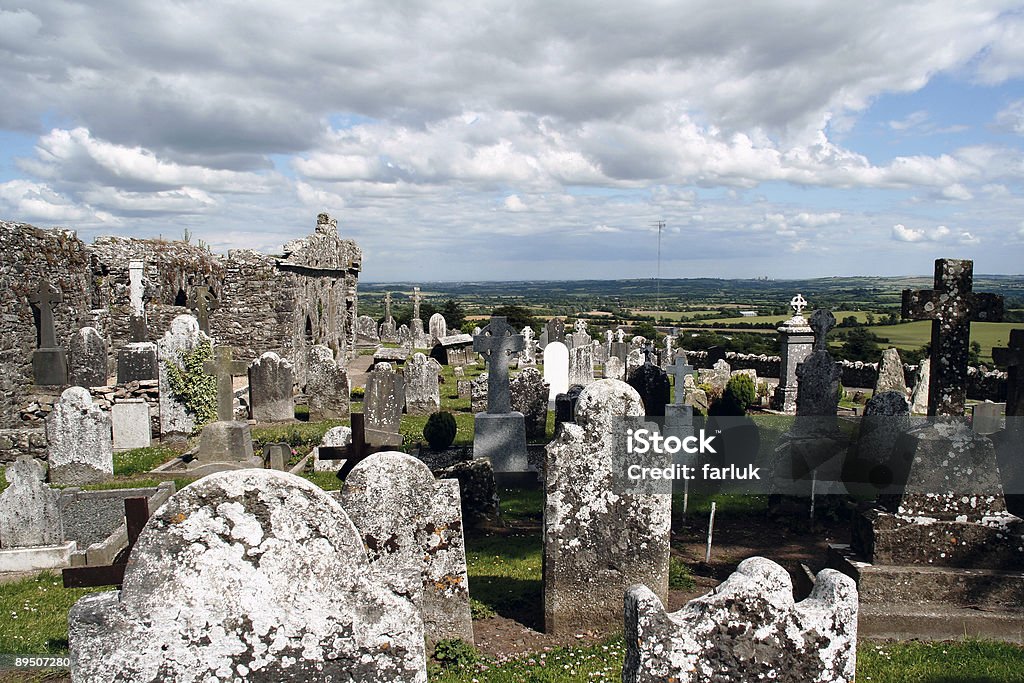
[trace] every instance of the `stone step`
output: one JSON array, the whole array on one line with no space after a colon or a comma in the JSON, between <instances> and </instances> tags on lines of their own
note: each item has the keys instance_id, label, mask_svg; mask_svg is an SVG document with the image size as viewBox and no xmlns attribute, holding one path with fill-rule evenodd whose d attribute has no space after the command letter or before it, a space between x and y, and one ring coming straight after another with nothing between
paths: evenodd
<instances>
[{"instance_id":1,"label":"stone step","mask_svg":"<svg viewBox=\"0 0 1024 683\"><path fill-rule=\"evenodd\" d=\"M915 639L939 641L972 638L996 640L1024 645L1024 612L1011 613L938 605L909 605L865 604L862 600L858 617L858 638L872 640L900 640Z\"/></svg>"}]
</instances>

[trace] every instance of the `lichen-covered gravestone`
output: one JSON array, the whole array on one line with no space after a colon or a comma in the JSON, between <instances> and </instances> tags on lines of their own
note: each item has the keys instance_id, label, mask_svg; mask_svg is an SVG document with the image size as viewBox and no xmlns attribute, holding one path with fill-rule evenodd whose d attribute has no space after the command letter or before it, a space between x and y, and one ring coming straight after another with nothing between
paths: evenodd
<instances>
[{"instance_id":1,"label":"lichen-covered gravestone","mask_svg":"<svg viewBox=\"0 0 1024 683\"><path fill-rule=\"evenodd\" d=\"M447 328L447 323L443 315L439 313L433 313L428 321L428 328L431 339L431 343L435 344L448 335Z\"/></svg>"},{"instance_id":2,"label":"lichen-covered gravestone","mask_svg":"<svg viewBox=\"0 0 1024 683\"><path fill-rule=\"evenodd\" d=\"M573 347L569 350L569 385L578 384L584 387L594 381L593 362L593 349L589 342L587 344Z\"/></svg>"},{"instance_id":3,"label":"lichen-covered gravestone","mask_svg":"<svg viewBox=\"0 0 1024 683\"><path fill-rule=\"evenodd\" d=\"M436 480L424 463L404 453L390 451L373 454L354 467L346 479L341 495L342 504L361 535L372 565L380 570L404 575L416 571L422 576L422 595L420 605L428 651L440 640L459 638L468 643L474 642L458 480Z\"/></svg>"},{"instance_id":4,"label":"lichen-covered gravestone","mask_svg":"<svg viewBox=\"0 0 1024 683\"><path fill-rule=\"evenodd\" d=\"M376 322L373 318L364 315L357 318L354 325L355 329L356 342L362 344L371 344L380 342Z\"/></svg>"},{"instance_id":5,"label":"lichen-covered gravestone","mask_svg":"<svg viewBox=\"0 0 1024 683\"><path fill-rule=\"evenodd\" d=\"M623 380L625 369L622 361L616 356L609 356L604 366L604 372L605 378L612 379Z\"/></svg>"},{"instance_id":6,"label":"lichen-covered gravestone","mask_svg":"<svg viewBox=\"0 0 1024 683\"><path fill-rule=\"evenodd\" d=\"M811 352L814 339L812 330L807 321L802 315L803 310L809 303L798 293L791 300L790 305L794 311L794 316L786 321L778 328L780 351L780 380L773 397L772 406L775 410L790 414L796 413L797 381L796 370Z\"/></svg>"},{"instance_id":7,"label":"lichen-covered gravestone","mask_svg":"<svg viewBox=\"0 0 1024 683\"><path fill-rule=\"evenodd\" d=\"M72 336L70 347L71 352L69 376L70 384L85 387L106 386L108 381L107 365L108 361L106 343L98 331L92 327L83 327L78 330L76 334Z\"/></svg>"},{"instance_id":8,"label":"lichen-covered gravestone","mask_svg":"<svg viewBox=\"0 0 1024 683\"><path fill-rule=\"evenodd\" d=\"M545 436L547 419L549 386L544 380L542 374L536 368L527 367L510 380L510 388L512 404L512 408L524 414L527 439L541 439Z\"/></svg>"},{"instance_id":9,"label":"lichen-covered gravestone","mask_svg":"<svg viewBox=\"0 0 1024 683\"><path fill-rule=\"evenodd\" d=\"M434 358L428 358L422 353L416 351L406 363L403 369L405 384L406 413L417 415L428 415L438 411L440 407L440 391L438 379L441 366Z\"/></svg>"},{"instance_id":10,"label":"lichen-covered gravestone","mask_svg":"<svg viewBox=\"0 0 1024 683\"><path fill-rule=\"evenodd\" d=\"M556 635L621 624L622 595L628 586L639 583L651 586L660 597L667 598L671 496L622 483L626 460L623 448L626 429L642 427L643 406L637 391L622 381L606 379L592 383L581 392L576 409L576 423L563 423L556 438L547 446L544 523L544 601L545 631ZM671 455L651 459L651 466L670 467Z\"/></svg>"},{"instance_id":11,"label":"lichen-covered gravestone","mask_svg":"<svg viewBox=\"0 0 1024 683\"><path fill-rule=\"evenodd\" d=\"M198 352L199 347L204 346L212 350L212 339L200 330L198 321L194 316L186 314L175 317L169 329L157 343L159 363L160 429L161 435L191 435L196 427L196 417L181 398L177 397L173 392L170 365L182 371L185 360ZM202 368L193 368L192 372L203 373Z\"/></svg>"},{"instance_id":12,"label":"lichen-covered gravestone","mask_svg":"<svg viewBox=\"0 0 1024 683\"><path fill-rule=\"evenodd\" d=\"M661 599L645 586L631 586L625 597L625 638L627 649L622 678L623 683L732 683L769 680L781 683L853 683L856 667L858 597L856 585L849 577L829 568L818 573L811 596L800 602L794 601L792 581L785 569L770 560L755 556L740 563L735 573L708 594L690 601L679 612L666 613Z\"/></svg>"},{"instance_id":13,"label":"lichen-covered gravestone","mask_svg":"<svg viewBox=\"0 0 1024 683\"><path fill-rule=\"evenodd\" d=\"M63 392L46 421L46 429L49 457L49 476L51 483L67 485L81 485L105 481L113 475L113 455L111 417L98 406L94 405L89 391L82 387L70 387Z\"/></svg>"},{"instance_id":14,"label":"lichen-covered gravestone","mask_svg":"<svg viewBox=\"0 0 1024 683\"><path fill-rule=\"evenodd\" d=\"M122 590L88 595L77 602L69 614L69 639L73 680L136 683L163 681L201 682L219 680L276 683L283 681L426 681L422 623L416 603L421 584L419 573L382 572L368 561L360 534L338 502L316 486L296 476L269 470L247 470L212 474L178 492L150 518L131 553Z\"/></svg>"},{"instance_id":15,"label":"lichen-covered gravestone","mask_svg":"<svg viewBox=\"0 0 1024 683\"><path fill-rule=\"evenodd\" d=\"M27 455L21 455L15 463L7 466L5 473L8 486L0 495L0 548L6 549L15 548L53 546L64 543L64 535L59 503L61 492L44 484L45 466Z\"/></svg>"},{"instance_id":16,"label":"lichen-covered gravestone","mask_svg":"<svg viewBox=\"0 0 1024 683\"><path fill-rule=\"evenodd\" d=\"M525 422L523 414L512 410L509 383L509 363L513 355L525 348L523 337L507 324L505 317L493 316L487 326L473 339L473 349L486 359L488 373L487 410L474 416L474 456L490 459L496 473L521 473L529 471L526 443Z\"/></svg>"},{"instance_id":17,"label":"lichen-covered gravestone","mask_svg":"<svg viewBox=\"0 0 1024 683\"><path fill-rule=\"evenodd\" d=\"M878 374L874 390L875 394L894 391L906 394L907 389L903 365L898 350L894 348L884 349L878 368Z\"/></svg>"},{"instance_id":18,"label":"lichen-covered gravestone","mask_svg":"<svg viewBox=\"0 0 1024 683\"><path fill-rule=\"evenodd\" d=\"M333 351L325 345L315 345L310 348L307 358L307 379L306 392L309 414L309 421L314 422L330 419L341 419L347 417L350 411L350 398L351 390L349 378L345 368L339 365L335 360Z\"/></svg>"},{"instance_id":19,"label":"lichen-covered gravestone","mask_svg":"<svg viewBox=\"0 0 1024 683\"><path fill-rule=\"evenodd\" d=\"M930 379L930 359L926 358L921 361L917 371L911 399L910 412L915 415L927 415Z\"/></svg>"},{"instance_id":20,"label":"lichen-covered gravestone","mask_svg":"<svg viewBox=\"0 0 1024 683\"><path fill-rule=\"evenodd\" d=\"M257 423L287 421L295 419L293 396L294 374L292 363L281 358L277 353L267 351L249 365L248 370L250 402L252 417Z\"/></svg>"},{"instance_id":21,"label":"lichen-covered gravestone","mask_svg":"<svg viewBox=\"0 0 1024 683\"><path fill-rule=\"evenodd\" d=\"M367 376L364 405L366 437L367 443L374 446L400 445L402 440L400 432L400 420L405 399L404 381L402 377L396 373L390 363L378 362Z\"/></svg>"},{"instance_id":22,"label":"lichen-covered gravestone","mask_svg":"<svg viewBox=\"0 0 1024 683\"><path fill-rule=\"evenodd\" d=\"M665 405L670 401L671 386L667 373L661 367L648 362L633 371L626 382L637 391L641 398L645 407L645 414L649 416L665 416Z\"/></svg>"},{"instance_id":23,"label":"lichen-covered gravestone","mask_svg":"<svg viewBox=\"0 0 1024 683\"><path fill-rule=\"evenodd\" d=\"M352 443L352 431L350 427L344 426L339 426L330 429L325 433L318 447L313 449L313 471L318 472L338 472L345 462L345 458L321 458L320 447L350 447Z\"/></svg>"}]
</instances>

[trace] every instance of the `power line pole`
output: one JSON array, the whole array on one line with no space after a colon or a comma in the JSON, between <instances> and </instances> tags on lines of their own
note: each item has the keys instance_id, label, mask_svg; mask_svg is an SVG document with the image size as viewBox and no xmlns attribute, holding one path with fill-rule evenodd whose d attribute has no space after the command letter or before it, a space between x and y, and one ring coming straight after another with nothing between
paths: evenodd
<instances>
[{"instance_id":1,"label":"power line pole","mask_svg":"<svg viewBox=\"0 0 1024 683\"><path fill-rule=\"evenodd\" d=\"M660 322L660 276L661 254L661 242L662 232L665 226L665 220L659 220L652 224L652 225L658 229L658 248L657 263L656 286L656 292L655 313L656 323Z\"/></svg>"}]
</instances>

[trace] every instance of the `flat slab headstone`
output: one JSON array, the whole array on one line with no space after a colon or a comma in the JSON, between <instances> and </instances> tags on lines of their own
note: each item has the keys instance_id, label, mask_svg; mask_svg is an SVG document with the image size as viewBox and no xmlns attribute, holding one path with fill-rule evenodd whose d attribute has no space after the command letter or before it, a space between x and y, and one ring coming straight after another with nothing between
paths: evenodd
<instances>
[{"instance_id":1,"label":"flat slab headstone","mask_svg":"<svg viewBox=\"0 0 1024 683\"><path fill-rule=\"evenodd\" d=\"M671 385L666 371L657 365L650 363L646 363L633 371L626 382L637 391L645 407L645 414L649 416L665 416L665 405L670 402Z\"/></svg>"},{"instance_id":2,"label":"flat slab headstone","mask_svg":"<svg viewBox=\"0 0 1024 683\"><path fill-rule=\"evenodd\" d=\"M46 429L49 457L49 477L51 483L67 485L81 485L105 481L113 475L113 449L110 415L94 404L88 389L81 387L70 387L63 392L46 421Z\"/></svg>"},{"instance_id":3,"label":"flat slab headstone","mask_svg":"<svg viewBox=\"0 0 1024 683\"><path fill-rule=\"evenodd\" d=\"M92 327L82 327L72 337L70 347L71 352L69 376L70 383L77 386L90 387L107 386L108 382L107 364L108 360L106 343L98 331Z\"/></svg>"},{"instance_id":4,"label":"flat slab headstone","mask_svg":"<svg viewBox=\"0 0 1024 683\"><path fill-rule=\"evenodd\" d=\"M0 495L0 549L54 546L64 544L64 535L59 503L61 492L48 486L45 482L46 470L45 465L27 455L23 455L5 468L5 476L8 486Z\"/></svg>"},{"instance_id":5,"label":"flat slab headstone","mask_svg":"<svg viewBox=\"0 0 1024 683\"><path fill-rule=\"evenodd\" d=\"M447 323L443 315L439 313L433 313L428 321L428 328L432 343L435 344L448 335Z\"/></svg>"},{"instance_id":6,"label":"flat slab headstone","mask_svg":"<svg viewBox=\"0 0 1024 683\"><path fill-rule=\"evenodd\" d=\"M642 426L643 404L637 392L624 382L604 378L584 388L576 405L576 423L564 423L546 449L544 529L544 630L550 634L570 634L590 629L621 626L623 594L629 586L640 583L651 586L658 595L667 599L671 496L647 491L638 486L616 486L625 471L624 430ZM664 468L671 465L671 455L664 453L649 464ZM620 445L614 435L624 438Z\"/></svg>"},{"instance_id":7,"label":"flat slab headstone","mask_svg":"<svg viewBox=\"0 0 1024 683\"><path fill-rule=\"evenodd\" d=\"M921 362L918 368L912 393L911 400L910 413L917 415L923 415L927 414L930 379L930 358L924 358Z\"/></svg>"},{"instance_id":8,"label":"flat slab headstone","mask_svg":"<svg viewBox=\"0 0 1024 683\"><path fill-rule=\"evenodd\" d=\"M294 369L291 362L283 359L275 352L266 352L251 363L247 369L249 382L249 393L252 418L258 423L290 421L295 419L293 392L295 380Z\"/></svg>"},{"instance_id":9,"label":"flat slab headstone","mask_svg":"<svg viewBox=\"0 0 1024 683\"><path fill-rule=\"evenodd\" d=\"M416 415L428 415L438 411L440 407L440 395L439 374L441 370L440 364L434 358L429 358L422 353L416 351L406 363L403 370L405 389L405 406L407 414Z\"/></svg>"},{"instance_id":10,"label":"flat slab headstone","mask_svg":"<svg viewBox=\"0 0 1024 683\"><path fill-rule=\"evenodd\" d=\"M398 575L379 572L367 559L361 536L340 504L320 488L296 476L268 469L211 474L178 492L150 518L132 550L121 591L92 594L78 600L68 616L73 680L123 682L237 680L266 683L288 680L387 681L427 682L422 621L415 601L421 589L420 574Z\"/></svg>"},{"instance_id":11,"label":"flat slab headstone","mask_svg":"<svg viewBox=\"0 0 1024 683\"><path fill-rule=\"evenodd\" d=\"M513 410L522 413L524 417L527 440L543 439L546 433L549 396L549 386L544 380L540 371L532 367L527 367L510 380L510 388Z\"/></svg>"},{"instance_id":12,"label":"flat slab headstone","mask_svg":"<svg viewBox=\"0 0 1024 683\"><path fill-rule=\"evenodd\" d=\"M377 343L380 341L376 322L373 318L364 315L357 318L355 324L355 333L357 343Z\"/></svg>"},{"instance_id":13,"label":"flat slab headstone","mask_svg":"<svg viewBox=\"0 0 1024 683\"><path fill-rule=\"evenodd\" d=\"M151 446L151 422L149 404L143 399L125 399L114 403L111 407L112 443L115 452L140 448L145 448Z\"/></svg>"},{"instance_id":14,"label":"flat slab headstone","mask_svg":"<svg viewBox=\"0 0 1024 683\"><path fill-rule=\"evenodd\" d=\"M268 469L279 471L289 471L287 466L292 454L291 446L287 443L282 442L264 443L263 450L263 457Z\"/></svg>"},{"instance_id":15,"label":"flat slab headstone","mask_svg":"<svg viewBox=\"0 0 1024 683\"><path fill-rule=\"evenodd\" d=\"M569 379L569 350L561 341L552 341L545 346L543 353L543 376L549 387L549 400L553 401L558 394L566 392L570 386Z\"/></svg>"},{"instance_id":16,"label":"flat slab headstone","mask_svg":"<svg viewBox=\"0 0 1024 683\"><path fill-rule=\"evenodd\" d=\"M324 345L313 345L307 354L307 374L306 395L310 421L315 422L331 419L343 419L349 414L351 389L350 382L346 369L335 361L333 350Z\"/></svg>"},{"instance_id":17,"label":"flat slab headstone","mask_svg":"<svg viewBox=\"0 0 1024 683\"><path fill-rule=\"evenodd\" d=\"M569 348L569 381L570 385L577 384L584 386L594 381L594 370L593 348L589 343Z\"/></svg>"},{"instance_id":18,"label":"flat slab headstone","mask_svg":"<svg viewBox=\"0 0 1024 683\"><path fill-rule=\"evenodd\" d=\"M440 640L459 638L468 643L474 642L469 597L469 588L458 480L437 480L423 462L407 454L391 451L373 454L355 466L346 478L341 494L342 505L361 535L373 567L402 576L412 572L421 575L422 591L420 607L428 651Z\"/></svg>"},{"instance_id":19,"label":"flat slab headstone","mask_svg":"<svg viewBox=\"0 0 1024 683\"><path fill-rule=\"evenodd\" d=\"M707 595L692 600L679 611L667 614L662 600L646 586L631 586L625 597L625 638L627 650L622 678L623 683L651 683L667 681L682 683L743 683L766 680L788 683L823 682L852 683L855 677L858 615L858 595L855 581L833 569L819 571L811 594L801 602L794 601L792 580L785 569L767 558L753 557L741 562L734 573Z\"/></svg>"},{"instance_id":20,"label":"flat slab headstone","mask_svg":"<svg viewBox=\"0 0 1024 683\"><path fill-rule=\"evenodd\" d=\"M376 446L400 445L402 441L400 430L400 422L405 399L404 378L397 374L389 363L376 363L367 377L364 399L366 438L371 445Z\"/></svg>"},{"instance_id":21,"label":"flat slab headstone","mask_svg":"<svg viewBox=\"0 0 1024 683\"><path fill-rule=\"evenodd\" d=\"M988 435L994 434L1002 430L1004 425L1003 414L1006 408L1006 403L997 403L988 401L972 405L972 429L979 434Z\"/></svg>"},{"instance_id":22,"label":"flat slab headstone","mask_svg":"<svg viewBox=\"0 0 1024 683\"><path fill-rule=\"evenodd\" d=\"M611 356L605 361L604 368L604 377L610 379L625 380L625 370L623 362L616 356Z\"/></svg>"},{"instance_id":23,"label":"flat slab headstone","mask_svg":"<svg viewBox=\"0 0 1024 683\"><path fill-rule=\"evenodd\" d=\"M192 435L196 425L195 417L186 407L185 403L173 394L168 364L181 368L184 357L196 351L199 346L206 345L212 349L212 339L201 330L195 316L184 314L173 319L169 329L157 343L159 363L160 427L161 435Z\"/></svg>"},{"instance_id":24,"label":"flat slab headstone","mask_svg":"<svg viewBox=\"0 0 1024 683\"><path fill-rule=\"evenodd\" d=\"M147 381L159 378L159 365L157 345L151 342L134 342L125 345L118 351L117 368L117 384L125 384L135 381Z\"/></svg>"}]
</instances>

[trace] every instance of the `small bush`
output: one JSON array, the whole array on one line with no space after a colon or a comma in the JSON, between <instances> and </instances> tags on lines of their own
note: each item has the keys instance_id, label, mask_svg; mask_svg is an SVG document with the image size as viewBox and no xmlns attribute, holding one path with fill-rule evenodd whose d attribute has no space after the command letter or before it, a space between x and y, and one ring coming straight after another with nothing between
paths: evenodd
<instances>
[{"instance_id":1,"label":"small bush","mask_svg":"<svg viewBox=\"0 0 1024 683\"><path fill-rule=\"evenodd\" d=\"M470 598L471 616L472 620L481 620L493 617L497 615L496 611L486 604L474 598Z\"/></svg>"},{"instance_id":2,"label":"small bush","mask_svg":"<svg viewBox=\"0 0 1024 683\"><path fill-rule=\"evenodd\" d=\"M723 397L733 401L737 406L741 406L744 411L757 400L757 392L753 379L749 375L743 374L739 374L730 378L727 384Z\"/></svg>"},{"instance_id":3,"label":"small bush","mask_svg":"<svg viewBox=\"0 0 1024 683\"><path fill-rule=\"evenodd\" d=\"M436 412L429 416L423 429L423 436L433 450L443 450L451 446L454 441L457 431L457 426L455 418L449 411Z\"/></svg>"},{"instance_id":4,"label":"small bush","mask_svg":"<svg viewBox=\"0 0 1024 683\"><path fill-rule=\"evenodd\" d=\"M687 565L676 557L672 556L669 561L669 588L677 590L692 590L696 585L691 573Z\"/></svg>"},{"instance_id":5,"label":"small bush","mask_svg":"<svg viewBox=\"0 0 1024 683\"><path fill-rule=\"evenodd\" d=\"M460 639L448 639L440 641L435 645L434 658L445 667L462 667L471 666L481 659L480 654L473 645L467 643Z\"/></svg>"}]
</instances>

